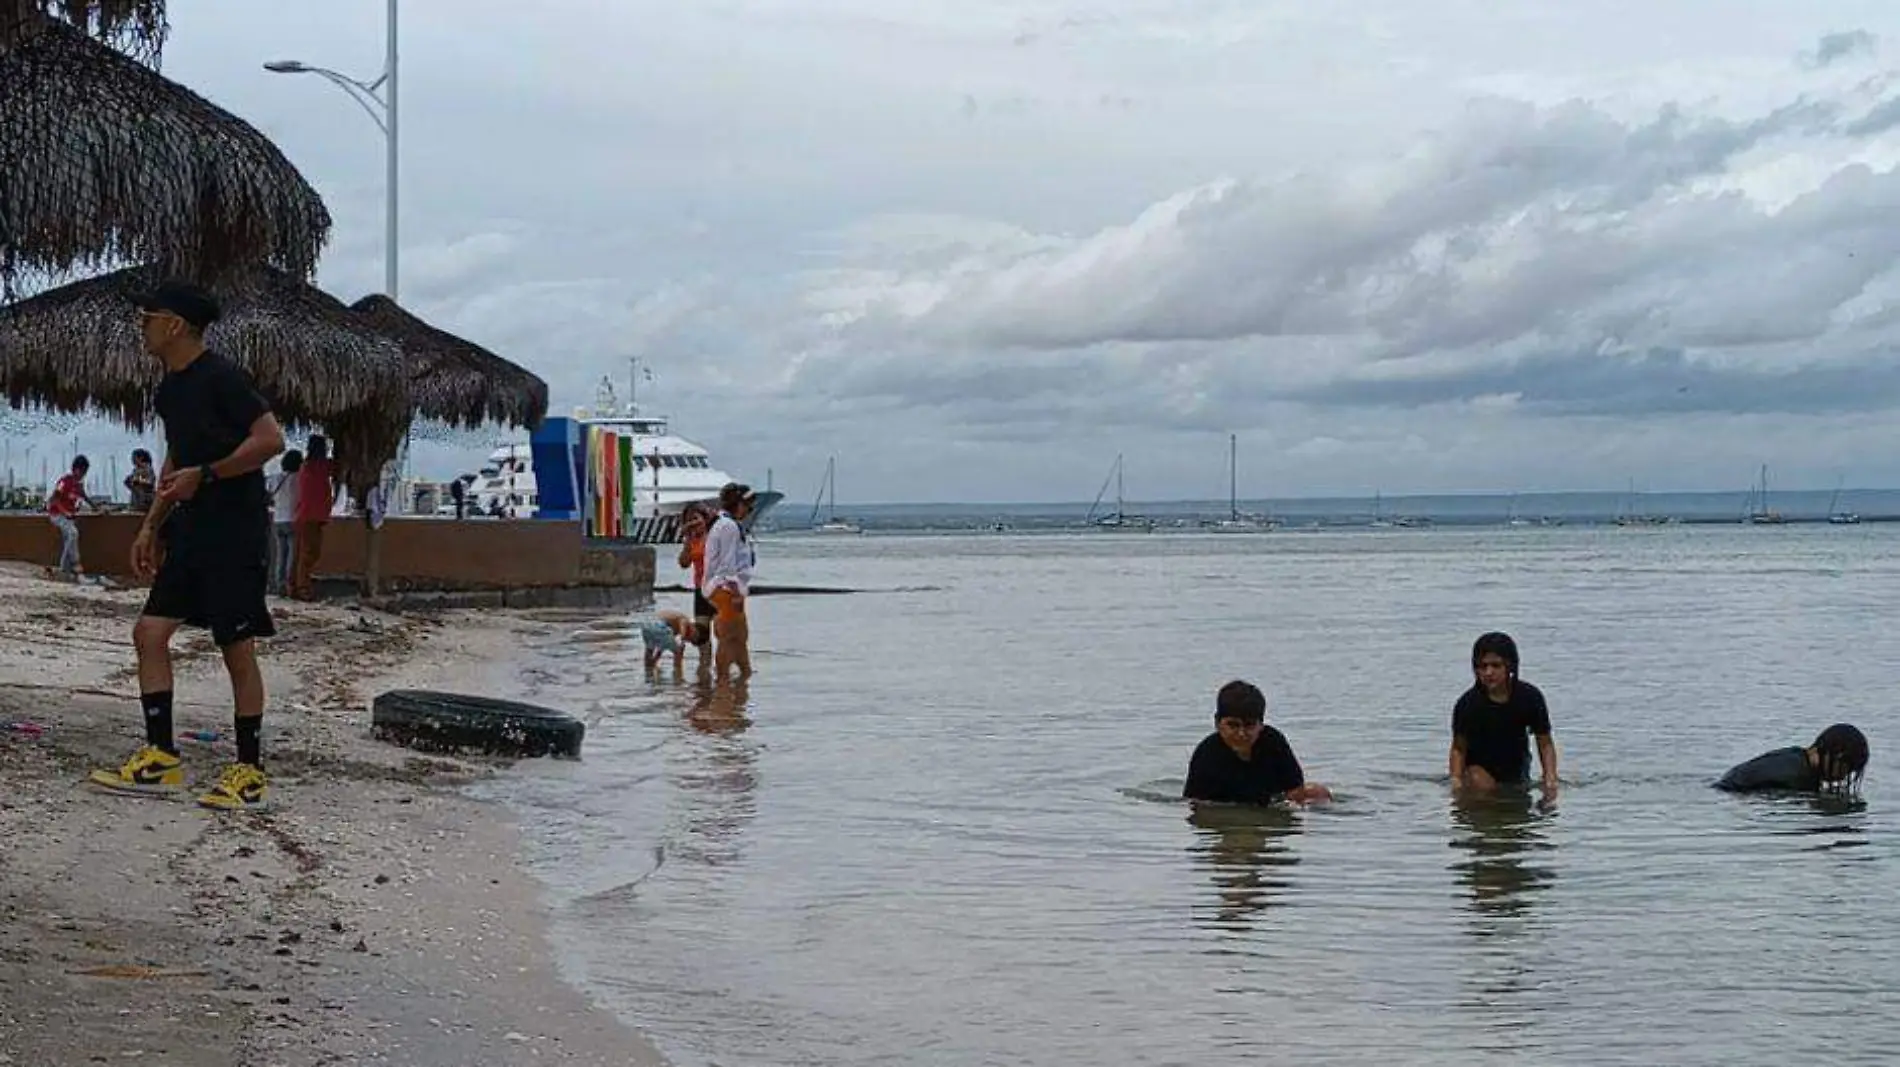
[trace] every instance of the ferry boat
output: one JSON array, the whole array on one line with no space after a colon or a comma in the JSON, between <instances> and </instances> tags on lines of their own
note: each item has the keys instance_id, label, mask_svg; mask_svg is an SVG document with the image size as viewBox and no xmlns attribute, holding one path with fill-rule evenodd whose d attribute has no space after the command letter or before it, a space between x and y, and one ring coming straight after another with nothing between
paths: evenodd
<instances>
[{"instance_id":1,"label":"ferry boat","mask_svg":"<svg viewBox=\"0 0 1900 1067\"><path fill-rule=\"evenodd\" d=\"M573 417L585 427L600 427L634 439L632 495L635 520L628 539L643 543L678 543L678 518L687 504L716 503L720 488L738 479L716 465L706 447L672 432L667 417L641 414L635 399L620 407L610 378L602 378L593 410L577 409ZM531 444L525 440L500 444L475 475L466 475L471 515L503 518L533 518L539 510ZM764 518L785 496L769 487L757 492L755 508L745 524L750 528Z\"/></svg>"}]
</instances>

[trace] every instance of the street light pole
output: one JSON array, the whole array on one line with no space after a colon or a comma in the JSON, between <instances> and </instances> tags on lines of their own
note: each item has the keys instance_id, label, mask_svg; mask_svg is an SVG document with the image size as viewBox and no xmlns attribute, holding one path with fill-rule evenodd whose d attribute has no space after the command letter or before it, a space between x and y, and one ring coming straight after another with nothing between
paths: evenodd
<instances>
[{"instance_id":1,"label":"street light pole","mask_svg":"<svg viewBox=\"0 0 1900 1067\"><path fill-rule=\"evenodd\" d=\"M385 135L386 147L385 276L384 293L392 301L399 301L399 199L398 0L387 0L385 69L374 81L364 82L326 68L312 66L296 60L271 61L264 64L264 69L273 73L296 74L316 74L343 89L371 118ZM411 435L405 433L399 469L406 472Z\"/></svg>"}]
</instances>

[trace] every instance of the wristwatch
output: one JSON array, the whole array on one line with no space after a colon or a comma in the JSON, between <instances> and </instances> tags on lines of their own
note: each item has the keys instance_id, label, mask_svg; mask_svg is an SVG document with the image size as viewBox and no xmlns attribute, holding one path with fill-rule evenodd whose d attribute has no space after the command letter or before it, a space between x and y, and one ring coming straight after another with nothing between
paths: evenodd
<instances>
[{"instance_id":1,"label":"wristwatch","mask_svg":"<svg viewBox=\"0 0 1900 1067\"><path fill-rule=\"evenodd\" d=\"M201 479L201 484L208 485L217 481L218 477L213 466L209 464L200 465Z\"/></svg>"}]
</instances>

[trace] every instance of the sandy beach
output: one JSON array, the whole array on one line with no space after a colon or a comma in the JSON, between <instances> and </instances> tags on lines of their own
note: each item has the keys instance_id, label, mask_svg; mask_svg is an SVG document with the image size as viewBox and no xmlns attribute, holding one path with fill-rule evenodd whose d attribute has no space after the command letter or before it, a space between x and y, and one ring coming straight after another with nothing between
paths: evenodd
<instances>
[{"instance_id":1,"label":"sandy beach","mask_svg":"<svg viewBox=\"0 0 1900 1067\"><path fill-rule=\"evenodd\" d=\"M548 943L539 886L517 866L517 835L504 810L466 798L455 787L504 768L493 762L430 758L368 738L368 702L377 692L404 686L472 689L523 622L500 612L394 616L344 606L283 604L278 636L262 653L270 694L264 749L276 805L270 813L222 817L190 802L116 796L81 785L87 770L120 762L141 740L129 631L144 591L76 587L46 580L35 567L0 565L0 1056L0 1063L52 1067L98 1063L262 1067L331 1064L572 1064L639 1065L663 1063L649 1043L560 979ZM229 686L206 634L183 630L177 643L177 729L219 731L219 742L180 741L193 784L208 782L231 756ZM24 720L44 727L38 734L4 727Z\"/></svg>"}]
</instances>

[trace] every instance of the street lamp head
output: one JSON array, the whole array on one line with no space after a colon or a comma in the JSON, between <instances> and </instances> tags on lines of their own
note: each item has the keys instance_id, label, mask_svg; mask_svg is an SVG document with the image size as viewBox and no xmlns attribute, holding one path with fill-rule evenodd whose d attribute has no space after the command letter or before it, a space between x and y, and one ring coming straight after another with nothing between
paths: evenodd
<instances>
[{"instance_id":1,"label":"street lamp head","mask_svg":"<svg viewBox=\"0 0 1900 1067\"><path fill-rule=\"evenodd\" d=\"M304 63L292 60L266 62L263 66L265 70L275 73L302 73L311 70Z\"/></svg>"}]
</instances>

